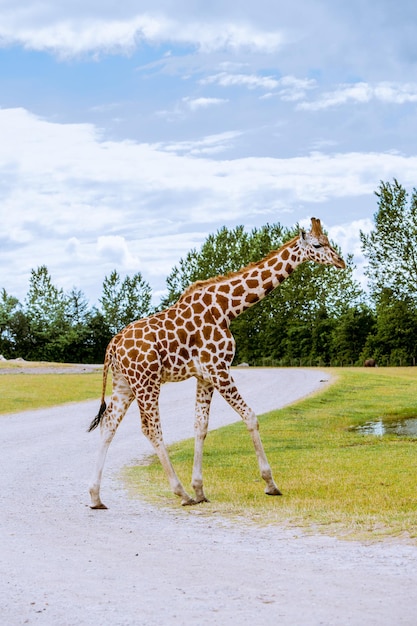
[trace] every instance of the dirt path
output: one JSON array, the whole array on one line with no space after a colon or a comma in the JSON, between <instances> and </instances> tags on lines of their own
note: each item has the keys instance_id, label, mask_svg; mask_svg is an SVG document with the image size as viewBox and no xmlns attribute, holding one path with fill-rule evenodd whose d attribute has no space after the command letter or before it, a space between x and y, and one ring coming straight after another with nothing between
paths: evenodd
<instances>
[{"instance_id":1,"label":"dirt path","mask_svg":"<svg viewBox=\"0 0 417 626\"><path fill-rule=\"evenodd\" d=\"M129 411L109 451L103 484L103 498L110 510L93 512L88 506L87 486L96 451L98 433L86 434L86 428L98 407L98 402L88 402L1 417L0 494L0 618L3 625L37 624L59 626L197 626L206 626L415 625L416 617L417 548L405 545L381 544L370 546L323 537L302 537L298 531L285 531L277 527L259 529L240 527L220 519L199 514L198 506L169 512L128 498L117 476L121 467L152 451L141 433L135 408ZM314 370L241 370L234 374L242 393L258 413L282 406L320 387L327 375ZM192 436L194 381L164 387L161 402L166 441ZM236 415L217 397L211 418L211 427L236 420Z\"/></svg>"}]
</instances>

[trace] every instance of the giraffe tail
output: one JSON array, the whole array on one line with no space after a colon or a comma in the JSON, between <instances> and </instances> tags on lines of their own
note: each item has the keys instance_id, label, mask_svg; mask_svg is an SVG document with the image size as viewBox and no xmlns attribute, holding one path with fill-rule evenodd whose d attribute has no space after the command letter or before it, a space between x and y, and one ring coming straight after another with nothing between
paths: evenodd
<instances>
[{"instance_id":1,"label":"giraffe tail","mask_svg":"<svg viewBox=\"0 0 417 626\"><path fill-rule=\"evenodd\" d=\"M87 432L91 432L92 431L99 426L100 423L103 415L107 407L106 403L104 400L101 404L98 414L95 417L90 424L90 425Z\"/></svg>"},{"instance_id":2,"label":"giraffe tail","mask_svg":"<svg viewBox=\"0 0 417 626\"><path fill-rule=\"evenodd\" d=\"M108 373L111 361L113 354L112 347L113 349L113 341L112 339L107 348L105 358L103 372L103 379L102 388L101 403L100 408L98 413L92 421L89 427L87 432L90 432L97 428L101 422L104 413L107 407L105 400L105 396L106 390Z\"/></svg>"}]
</instances>

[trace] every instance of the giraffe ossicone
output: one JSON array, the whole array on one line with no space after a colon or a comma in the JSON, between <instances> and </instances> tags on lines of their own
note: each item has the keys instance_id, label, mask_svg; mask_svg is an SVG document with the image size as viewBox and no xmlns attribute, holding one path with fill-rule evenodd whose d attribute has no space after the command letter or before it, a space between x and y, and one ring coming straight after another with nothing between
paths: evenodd
<instances>
[{"instance_id":1,"label":"giraffe ossicone","mask_svg":"<svg viewBox=\"0 0 417 626\"><path fill-rule=\"evenodd\" d=\"M297 266L308 260L342 269L346 265L324 234L319 219L313 218L310 232L301 230L299 235L262 259L226 276L220 276L195 283L189 287L175 304L163 311L131 323L114 337L107 347L104 364L101 406L98 414L89 427L90 431L100 425L101 441L96 465L90 485L91 508L106 508L100 497L101 478L108 448L120 423L132 401L136 399L140 413L142 431L152 444L166 474L173 492L180 497L183 506L207 501L204 491L202 470L203 446L208 428L210 404L215 388L242 418L252 438L261 475L266 484L265 493L269 495L282 495L275 483L260 437L257 416L240 395L230 372L235 350L235 343L229 328L230 322L248 308L263 298L288 277ZM191 377L196 377L195 443L192 476L193 497L188 495L176 474L163 441L158 404L161 385L166 382L178 382ZM110 402L106 406L105 393L108 371L112 368L113 384Z\"/></svg>"}]
</instances>

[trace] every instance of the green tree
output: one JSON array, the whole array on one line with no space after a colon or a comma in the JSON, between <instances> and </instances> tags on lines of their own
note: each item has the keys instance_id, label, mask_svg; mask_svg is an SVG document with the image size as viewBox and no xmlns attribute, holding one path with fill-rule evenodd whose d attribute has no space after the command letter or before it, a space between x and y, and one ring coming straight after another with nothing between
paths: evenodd
<instances>
[{"instance_id":1,"label":"green tree","mask_svg":"<svg viewBox=\"0 0 417 626\"><path fill-rule=\"evenodd\" d=\"M31 274L29 282L29 288L26 299L26 312L31 321L32 327L40 332L50 329L51 326L63 322L65 315L65 298L63 290L53 285L52 279L46 266L42 265L35 270L31 269Z\"/></svg>"},{"instance_id":2,"label":"green tree","mask_svg":"<svg viewBox=\"0 0 417 626\"><path fill-rule=\"evenodd\" d=\"M20 312L21 306L18 299L8 294L4 288L0 292L0 353L7 359L17 356L16 351L16 345L17 337L14 331L14 327L17 319L18 313Z\"/></svg>"},{"instance_id":3,"label":"green tree","mask_svg":"<svg viewBox=\"0 0 417 626\"><path fill-rule=\"evenodd\" d=\"M73 288L65 297L65 322L61 329L63 331L55 336L51 350L53 352L55 360L77 363L83 363L94 362L91 358L90 352L87 340L88 336L88 325L89 315L88 302L82 291Z\"/></svg>"},{"instance_id":4,"label":"green tree","mask_svg":"<svg viewBox=\"0 0 417 626\"><path fill-rule=\"evenodd\" d=\"M60 288L53 284L52 279L46 266L41 266L35 270L32 270L23 314L17 315L14 324L15 334L20 338L16 341L21 356L31 360L44 360L62 362L91 362L91 350L92 346L88 344L89 330L88 326L89 320L88 302L82 292L74 288L67 294Z\"/></svg>"},{"instance_id":5,"label":"green tree","mask_svg":"<svg viewBox=\"0 0 417 626\"><path fill-rule=\"evenodd\" d=\"M347 308L338 318L337 322L332 330L331 341L331 362L337 365L348 365L361 364L365 358L372 358L373 354L366 354L365 347L368 337L373 334L376 322L375 314L371 308L365 303ZM366 357L362 358L365 352Z\"/></svg>"},{"instance_id":6,"label":"green tree","mask_svg":"<svg viewBox=\"0 0 417 626\"><path fill-rule=\"evenodd\" d=\"M414 189L410 198L406 190L394 179L393 183L381 182L379 189L376 193L378 200L378 209L374 216L374 229L368 234L360 233L363 252L368 261L366 273L369 279L369 286L373 298L376 302L386 288L390 289L400 297L407 296L417 301L417 190Z\"/></svg>"},{"instance_id":7,"label":"green tree","mask_svg":"<svg viewBox=\"0 0 417 626\"><path fill-rule=\"evenodd\" d=\"M88 316L89 311L88 302L83 292L75 288L74 288L66 295L66 305L65 310L66 316L71 326L75 327L84 325Z\"/></svg>"},{"instance_id":8,"label":"green tree","mask_svg":"<svg viewBox=\"0 0 417 626\"><path fill-rule=\"evenodd\" d=\"M407 295L400 297L390 288L386 288L380 293L376 309L376 323L374 333L369 333L363 352L363 358L371 357L376 359L380 365L415 365L417 357L417 306L413 298Z\"/></svg>"},{"instance_id":9,"label":"green tree","mask_svg":"<svg viewBox=\"0 0 417 626\"><path fill-rule=\"evenodd\" d=\"M33 360L62 360L61 351L56 349L56 343L59 337L68 330L68 324L66 317L66 298L63 290L57 287L52 283L52 279L46 266L42 265L35 270L31 270L31 274L29 282L29 288L25 302L25 314L28 321L28 330L24 357Z\"/></svg>"},{"instance_id":10,"label":"green tree","mask_svg":"<svg viewBox=\"0 0 417 626\"><path fill-rule=\"evenodd\" d=\"M102 312L95 308L90 312L88 313L86 321L84 346L86 351L85 362L90 363L102 363L104 359L106 348L113 335L109 330Z\"/></svg>"},{"instance_id":11,"label":"green tree","mask_svg":"<svg viewBox=\"0 0 417 626\"><path fill-rule=\"evenodd\" d=\"M100 301L103 313L104 321L108 328L111 335L114 335L128 324L149 314L151 310L151 299L152 293L149 284L145 281L140 273L135 274L132 278L128 276L122 281L117 271L113 270L109 277L105 277L103 284L103 292Z\"/></svg>"}]
</instances>

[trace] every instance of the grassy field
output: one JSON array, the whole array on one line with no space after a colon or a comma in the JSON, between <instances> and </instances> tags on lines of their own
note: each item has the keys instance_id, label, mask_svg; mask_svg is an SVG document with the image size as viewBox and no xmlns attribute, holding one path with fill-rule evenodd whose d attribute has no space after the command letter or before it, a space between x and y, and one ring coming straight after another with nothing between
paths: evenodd
<instances>
[{"instance_id":1,"label":"grassy field","mask_svg":"<svg viewBox=\"0 0 417 626\"><path fill-rule=\"evenodd\" d=\"M98 403L101 394L102 372L98 371L90 373L75 374L47 373L49 374L35 373L27 374L21 373L22 366L16 365L12 368L19 372L15 374L4 373L0 375L0 414L3 414L52 406L68 402L77 402L97 398ZM31 370L40 372L44 369L45 364L30 364ZM54 367L61 370L63 366L59 364ZM5 370L5 364L1 365Z\"/></svg>"},{"instance_id":2,"label":"grassy field","mask_svg":"<svg viewBox=\"0 0 417 626\"><path fill-rule=\"evenodd\" d=\"M259 476L252 444L244 426L240 423L209 433L206 441L204 461L205 491L211 502L199 506L200 515L217 513L265 524L277 524L336 534L340 536L373 540L389 536L402 537L416 541L417 534L417 440L410 437L364 435L354 431L352 427L378 419L396 420L417 416L417 370L413 368L352 369L331 370L338 380L326 390L288 408L272 412L260 418L261 432L266 451L279 487L284 493L283 497L268 497L263 494L264 483ZM155 458L148 465L126 469L126 476L131 488L143 497L173 508L179 508L179 500L171 494L159 463ZM193 441L187 441L170 447L171 458L184 485L190 484L193 450Z\"/></svg>"}]
</instances>

